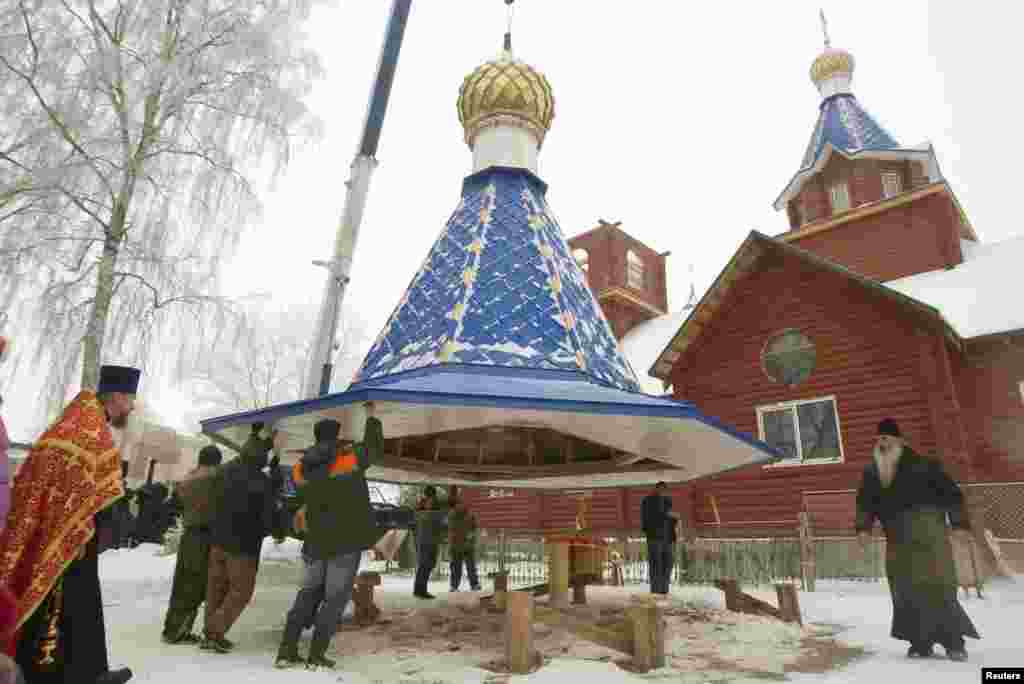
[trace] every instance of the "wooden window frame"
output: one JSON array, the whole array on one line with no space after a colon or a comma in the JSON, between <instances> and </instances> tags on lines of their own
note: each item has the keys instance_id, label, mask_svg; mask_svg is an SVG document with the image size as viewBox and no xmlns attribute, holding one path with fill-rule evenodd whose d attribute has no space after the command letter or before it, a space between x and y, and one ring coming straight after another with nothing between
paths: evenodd
<instances>
[{"instance_id":1,"label":"wooden window frame","mask_svg":"<svg viewBox=\"0 0 1024 684\"><path fill-rule=\"evenodd\" d=\"M626 283L628 287L640 291L646 290L646 265L643 259L631 249L627 251L627 274ZM640 284L638 285L633 282L633 275L635 271L638 275Z\"/></svg>"},{"instance_id":2,"label":"wooden window frame","mask_svg":"<svg viewBox=\"0 0 1024 684\"><path fill-rule=\"evenodd\" d=\"M888 199L896 196L903 192L903 184L901 174L894 171L886 171L881 174L882 190L882 199ZM891 194L887 193L887 179L894 179L895 191Z\"/></svg>"},{"instance_id":3,"label":"wooden window frame","mask_svg":"<svg viewBox=\"0 0 1024 684\"><path fill-rule=\"evenodd\" d=\"M762 442L766 442L765 437L763 417L765 413L788 409L796 411L797 406L831 401L833 405L833 413L835 418L836 432L840 455L838 459L804 461L802 453L802 442L800 438L799 420L794 417L794 436L799 452L799 459L788 459L763 465L764 468L794 467L804 466L840 464L845 462L845 452L843 444L842 428L838 408L838 404L835 394L807 399L803 399L758 406L755 408L758 428L758 437Z\"/></svg>"},{"instance_id":4,"label":"wooden window frame","mask_svg":"<svg viewBox=\"0 0 1024 684\"><path fill-rule=\"evenodd\" d=\"M589 251L583 248L576 248L572 250L572 255L577 264L585 273L589 273ZM583 255L582 261L578 255L581 251Z\"/></svg>"},{"instance_id":5,"label":"wooden window frame","mask_svg":"<svg viewBox=\"0 0 1024 684\"><path fill-rule=\"evenodd\" d=\"M849 185L848 181L837 181L829 185L829 199L833 214L846 211L852 208L852 202ZM842 207L838 207L836 201L836 190L843 187L843 193L845 197L846 206Z\"/></svg>"}]
</instances>

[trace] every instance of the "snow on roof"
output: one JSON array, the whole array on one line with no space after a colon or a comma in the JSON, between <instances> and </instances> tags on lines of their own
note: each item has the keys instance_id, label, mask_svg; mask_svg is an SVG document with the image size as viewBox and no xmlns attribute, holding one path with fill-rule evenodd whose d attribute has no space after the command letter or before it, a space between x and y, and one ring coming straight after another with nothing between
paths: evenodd
<instances>
[{"instance_id":1,"label":"snow on roof","mask_svg":"<svg viewBox=\"0 0 1024 684\"><path fill-rule=\"evenodd\" d=\"M673 336L678 332L693 309L685 308L677 312L669 313L646 321L636 326L626 334L620 343L623 352L636 373L644 393L659 395L665 394L662 381L647 374L647 369L652 367Z\"/></svg>"},{"instance_id":2,"label":"snow on roof","mask_svg":"<svg viewBox=\"0 0 1024 684\"><path fill-rule=\"evenodd\" d=\"M966 339L1015 330L1024 329L1024 308L1012 283L1017 281L1024 258L1024 234L994 244L970 243L964 254L964 262L952 269L931 271L887 282L886 286L939 310L947 321L961 337Z\"/></svg>"}]
</instances>

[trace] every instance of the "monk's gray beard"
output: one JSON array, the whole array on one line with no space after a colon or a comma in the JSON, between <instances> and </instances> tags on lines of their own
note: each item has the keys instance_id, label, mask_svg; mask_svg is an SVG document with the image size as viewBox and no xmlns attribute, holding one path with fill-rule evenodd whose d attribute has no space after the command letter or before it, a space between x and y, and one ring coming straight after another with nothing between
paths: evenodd
<instances>
[{"instance_id":1,"label":"monk's gray beard","mask_svg":"<svg viewBox=\"0 0 1024 684\"><path fill-rule=\"evenodd\" d=\"M896 469L902 450L902 446L896 446L884 452L878 444L874 449L874 459L879 471L881 483L885 487L889 487L894 479Z\"/></svg>"}]
</instances>

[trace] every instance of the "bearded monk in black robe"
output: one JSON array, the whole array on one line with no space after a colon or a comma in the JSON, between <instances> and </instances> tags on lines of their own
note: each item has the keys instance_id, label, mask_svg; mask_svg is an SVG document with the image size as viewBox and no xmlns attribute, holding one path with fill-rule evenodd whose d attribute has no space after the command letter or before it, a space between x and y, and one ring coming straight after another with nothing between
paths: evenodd
<instances>
[{"instance_id":1,"label":"bearded monk in black robe","mask_svg":"<svg viewBox=\"0 0 1024 684\"><path fill-rule=\"evenodd\" d=\"M880 422L873 460L865 469L857 497L856 529L862 544L866 543L875 520L879 520L886 535L886 571L893 604L891 637L910 642L908 657L930 657L934 644L942 644L950 660L967 660L963 637L981 638L957 599L957 576L947 526L947 516L953 528L966 529L962 492L937 461L920 456L905 444L895 420L887 419Z\"/></svg>"}]
</instances>

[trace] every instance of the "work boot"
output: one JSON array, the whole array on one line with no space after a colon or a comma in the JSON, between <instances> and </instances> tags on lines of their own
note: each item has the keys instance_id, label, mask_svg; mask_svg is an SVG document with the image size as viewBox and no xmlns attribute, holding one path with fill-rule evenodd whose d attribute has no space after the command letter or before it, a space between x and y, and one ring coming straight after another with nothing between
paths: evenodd
<instances>
[{"instance_id":1,"label":"work boot","mask_svg":"<svg viewBox=\"0 0 1024 684\"><path fill-rule=\"evenodd\" d=\"M325 656L329 640L321 641L314 637L313 643L311 644L309 656L307 662L307 669L312 670L322 669L333 670L337 663Z\"/></svg>"},{"instance_id":2,"label":"work boot","mask_svg":"<svg viewBox=\"0 0 1024 684\"><path fill-rule=\"evenodd\" d=\"M200 650L209 651L224 654L229 653L233 648L233 644L222 636L206 635L199 645Z\"/></svg>"},{"instance_id":3,"label":"work boot","mask_svg":"<svg viewBox=\"0 0 1024 684\"><path fill-rule=\"evenodd\" d=\"M298 652L297 646L293 645L289 646L282 644L277 655L275 662L275 668L280 669L289 669L295 667L302 666L304 663Z\"/></svg>"},{"instance_id":4,"label":"work boot","mask_svg":"<svg viewBox=\"0 0 1024 684\"><path fill-rule=\"evenodd\" d=\"M124 684L133 678L133 674L130 668L122 668L117 670L107 672L102 674L96 679L95 684Z\"/></svg>"}]
</instances>

